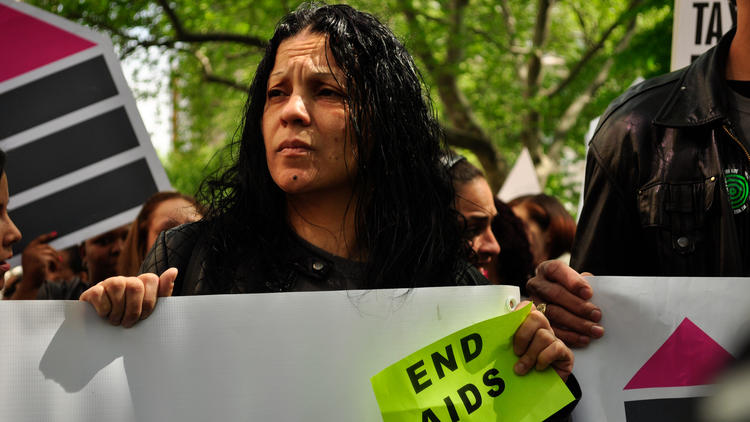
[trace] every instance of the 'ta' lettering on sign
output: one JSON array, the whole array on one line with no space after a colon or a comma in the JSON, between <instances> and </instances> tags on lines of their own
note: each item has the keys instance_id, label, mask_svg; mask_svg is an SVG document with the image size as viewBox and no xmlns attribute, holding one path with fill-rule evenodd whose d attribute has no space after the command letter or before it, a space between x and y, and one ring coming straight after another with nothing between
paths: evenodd
<instances>
[{"instance_id":1,"label":"'ta' lettering on sign","mask_svg":"<svg viewBox=\"0 0 750 422\"><path fill-rule=\"evenodd\" d=\"M736 25L736 15L731 12L728 0L716 0L712 1L698 0L675 0L675 4L672 43L671 70L675 70L686 66L711 47L717 44L721 37Z\"/></svg>"}]
</instances>

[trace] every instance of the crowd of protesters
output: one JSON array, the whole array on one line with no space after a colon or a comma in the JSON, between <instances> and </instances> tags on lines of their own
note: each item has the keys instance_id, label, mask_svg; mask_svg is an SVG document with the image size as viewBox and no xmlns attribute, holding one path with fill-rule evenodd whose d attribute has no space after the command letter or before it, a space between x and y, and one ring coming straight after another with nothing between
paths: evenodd
<instances>
[{"instance_id":1,"label":"crowd of protesters","mask_svg":"<svg viewBox=\"0 0 750 422\"><path fill-rule=\"evenodd\" d=\"M642 82L613 102L603 116L592 141L586 171L584 206L577 232L574 219L555 198L544 194L521 196L506 204L496 198L481 171L464 157L447 150L412 57L391 32L374 17L347 6L305 5L284 17L278 25L252 81L239 138L231 146L235 159L223 172L204 181L199 200L176 192L161 192L148 199L134 222L85 241L81 246L58 251L48 245L57 233L49 233L32 240L22 253L22 273L11 272L5 287L5 299L80 299L90 303L101 317L126 328L149 316L160 296L495 284L515 284L537 305L514 336L518 374L551 366L580 397L572 372L573 348L585 346L603 335L602 312L592 301L593 291L579 271L607 275L750 276L750 210L727 195L726 178L750 173L750 11L750 0L736 3L737 25L718 44L683 70ZM0 180L0 234L4 261L21 235L7 214L8 181L4 171ZM1 263L2 273L10 270L7 260ZM554 417L569 418L570 408ZM572 253L571 268L563 257Z\"/></svg>"}]
</instances>

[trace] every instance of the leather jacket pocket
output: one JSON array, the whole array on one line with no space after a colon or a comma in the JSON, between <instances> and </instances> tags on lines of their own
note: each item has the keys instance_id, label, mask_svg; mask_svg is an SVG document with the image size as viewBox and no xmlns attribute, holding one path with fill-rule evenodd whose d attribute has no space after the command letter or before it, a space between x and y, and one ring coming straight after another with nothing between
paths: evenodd
<instances>
[{"instance_id":1,"label":"leather jacket pocket","mask_svg":"<svg viewBox=\"0 0 750 422\"><path fill-rule=\"evenodd\" d=\"M659 183L647 185L638 191L638 206L641 224L645 228L658 228L660 233L659 238L660 245L659 249L669 249L683 255L695 253L697 243L701 243L702 233L700 229L704 226L706 216L713 203L717 178L709 178L704 181L680 183Z\"/></svg>"}]
</instances>

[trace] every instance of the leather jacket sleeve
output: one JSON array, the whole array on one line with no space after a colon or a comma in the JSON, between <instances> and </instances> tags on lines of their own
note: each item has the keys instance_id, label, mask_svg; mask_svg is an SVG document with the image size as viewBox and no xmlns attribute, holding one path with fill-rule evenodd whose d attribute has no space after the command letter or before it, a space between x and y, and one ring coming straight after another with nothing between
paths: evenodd
<instances>
[{"instance_id":1,"label":"leather jacket sleeve","mask_svg":"<svg viewBox=\"0 0 750 422\"><path fill-rule=\"evenodd\" d=\"M652 271L656 254L652 251L654 243L645 240L639 205L641 188L649 183L649 170L653 165L653 157L659 154L653 141L662 137L664 129L652 125L653 117L661 103L654 100L654 92L670 91L670 86L663 88L659 81L655 80L650 84L643 84L636 86L613 102L603 116L599 127L590 143L587 159L584 192L584 205L580 215L571 256L571 267L580 272L590 272L596 275L643 275Z\"/></svg>"},{"instance_id":2,"label":"leather jacket sleeve","mask_svg":"<svg viewBox=\"0 0 750 422\"><path fill-rule=\"evenodd\" d=\"M200 222L182 225L160 233L152 248L147 255L140 269L140 273L153 273L158 275L172 267L178 268L178 274L174 285L173 296L188 294L193 294L197 278L202 276L202 272L193 267L200 266L206 257L194 257L200 232ZM189 280L190 290L186 292L185 280Z\"/></svg>"},{"instance_id":3,"label":"leather jacket sleeve","mask_svg":"<svg viewBox=\"0 0 750 422\"><path fill-rule=\"evenodd\" d=\"M580 272L590 272L597 275L610 275L627 274L630 261L639 258L638 250L640 225L632 201L612 170L603 163L608 163L608 157L604 157L593 142L587 158L585 182L584 205L579 219L570 266Z\"/></svg>"}]
</instances>

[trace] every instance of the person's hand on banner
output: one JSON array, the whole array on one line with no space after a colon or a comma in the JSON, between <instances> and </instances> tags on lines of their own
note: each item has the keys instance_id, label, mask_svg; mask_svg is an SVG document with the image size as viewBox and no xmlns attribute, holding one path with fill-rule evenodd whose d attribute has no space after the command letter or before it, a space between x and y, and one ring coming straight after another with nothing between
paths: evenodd
<instances>
[{"instance_id":1,"label":"person's hand on banner","mask_svg":"<svg viewBox=\"0 0 750 422\"><path fill-rule=\"evenodd\" d=\"M176 268L168 268L161 276L151 273L142 274L137 277L124 277L120 276L112 277L98 283L87 290L80 296L79 300L91 303L99 316L107 320L114 325L121 325L126 328L132 327L138 321L147 318L154 310L158 297L171 296L175 280L178 272Z\"/></svg>"},{"instance_id":2,"label":"person's hand on banner","mask_svg":"<svg viewBox=\"0 0 750 422\"><path fill-rule=\"evenodd\" d=\"M546 303L545 313L557 337L562 340L570 347L585 347L594 339L602 337L605 329L599 324L602 314L600 309L590 301L593 295L593 290L583 276L561 261L553 260L541 263L537 268L535 277L528 280L526 287L530 298L537 304ZM586 272L582 275L591 275Z\"/></svg>"},{"instance_id":3,"label":"person's hand on banner","mask_svg":"<svg viewBox=\"0 0 750 422\"><path fill-rule=\"evenodd\" d=\"M543 370L551 366L563 380L567 380L572 371L574 363L574 353L555 335L548 319L534 306L531 312L522 323L514 335L513 342L514 353L520 358L513 368L517 375L524 375L532 369ZM515 309L520 309L527 305L529 301L523 301Z\"/></svg>"}]
</instances>

